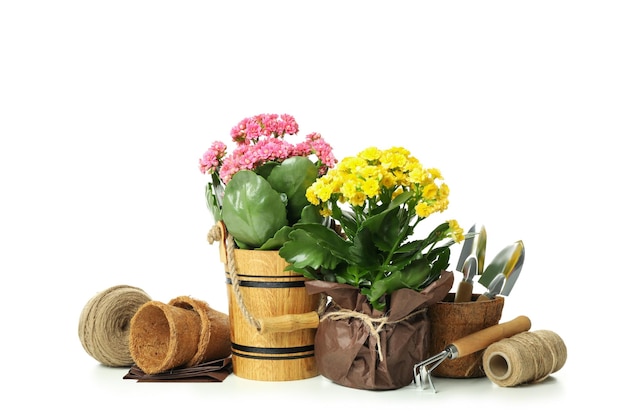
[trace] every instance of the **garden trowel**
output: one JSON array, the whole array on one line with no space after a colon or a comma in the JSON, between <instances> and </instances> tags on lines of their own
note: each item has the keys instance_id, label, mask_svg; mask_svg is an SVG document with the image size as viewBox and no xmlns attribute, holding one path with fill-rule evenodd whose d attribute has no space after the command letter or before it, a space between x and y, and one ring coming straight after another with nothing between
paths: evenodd
<instances>
[{"instance_id":1,"label":"garden trowel","mask_svg":"<svg viewBox=\"0 0 626 417\"><path fill-rule=\"evenodd\" d=\"M525 250L522 240L506 247L497 254L493 260L484 271L478 282L489 289L494 280L505 280L502 289L499 293L503 295L509 295L513 286L517 280L523 265L525 254Z\"/></svg>"},{"instance_id":2,"label":"garden trowel","mask_svg":"<svg viewBox=\"0 0 626 417\"><path fill-rule=\"evenodd\" d=\"M491 282L488 287L486 292L478 296L477 301L486 301L493 300L497 295L501 293L505 282L505 278L504 274L498 274Z\"/></svg>"},{"instance_id":3,"label":"garden trowel","mask_svg":"<svg viewBox=\"0 0 626 417\"><path fill-rule=\"evenodd\" d=\"M463 278L459 283L457 291L455 295L454 302L466 302L471 301L473 290L473 280L476 275L481 275L483 272L486 247L486 239L487 239L485 227L481 226L477 232L477 226L475 223L468 231L469 237L465 239L460 255L456 270L463 273Z\"/></svg>"}]
</instances>

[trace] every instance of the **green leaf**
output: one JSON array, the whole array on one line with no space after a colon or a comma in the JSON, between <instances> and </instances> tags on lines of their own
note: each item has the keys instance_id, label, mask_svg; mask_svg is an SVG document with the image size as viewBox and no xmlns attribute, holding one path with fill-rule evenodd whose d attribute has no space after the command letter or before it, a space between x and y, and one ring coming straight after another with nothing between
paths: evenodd
<instances>
[{"instance_id":1,"label":"green leaf","mask_svg":"<svg viewBox=\"0 0 626 417\"><path fill-rule=\"evenodd\" d=\"M454 242L450 240L450 244L440 247L434 249L429 253L427 258L430 264L430 272L426 280L419 286L419 290L423 289L429 285L440 277L442 271L446 270L449 266L450 250L449 245Z\"/></svg>"},{"instance_id":2,"label":"green leaf","mask_svg":"<svg viewBox=\"0 0 626 417\"><path fill-rule=\"evenodd\" d=\"M415 195L414 193L409 191L405 191L394 198L391 202L388 209L391 210L402 205L406 203L414 197Z\"/></svg>"},{"instance_id":3,"label":"green leaf","mask_svg":"<svg viewBox=\"0 0 626 417\"><path fill-rule=\"evenodd\" d=\"M409 192L404 192L393 199L387 207L382 206L377 209L376 214L371 214L363 223L361 227L369 229L372 233L372 241L380 250L386 252L395 251L398 244L403 242L407 239L413 228L409 226L412 217L406 215L405 210L400 210L400 206L411 200L415 194Z\"/></svg>"},{"instance_id":4,"label":"green leaf","mask_svg":"<svg viewBox=\"0 0 626 417\"><path fill-rule=\"evenodd\" d=\"M289 239L289 233L293 230L293 226L285 226L276 232L276 234L262 245L259 249L264 250L279 250ZM302 221L322 224L324 217L320 215L317 207L308 204L302 211L301 217Z\"/></svg>"},{"instance_id":5,"label":"green leaf","mask_svg":"<svg viewBox=\"0 0 626 417\"><path fill-rule=\"evenodd\" d=\"M368 271L356 265L347 265L347 267L343 269L336 272L335 276L337 282L351 285L357 288L368 288L371 284L371 273Z\"/></svg>"},{"instance_id":6,"label":"green leaf","mask_svg":"<svg viewBox=\"0 0 626 417\"><path fill-rule=\"evenodd\" d=\"M266 179L267 179L270 174L275 167L279 165L279 162L270 161L264 163L256 168L254 171L255 172L259 175Z\"/></svg>"},{"instance_id":7,"label":"green leaf","mask_svg":"<svg viewBox=\"0 0 626 417\"><path fill-rule=\"evenodd\" d=\"M384 255L378 251L376 246L373 242L371 230L367 229L361 229L356 235L353 240L353 245L349 249L349 258L347 260L351 264L363 269L373 270L377 271Z\"/></svg>"},{"instance_id":8,"label":"green leaf","mask_svg":"<svg viewBox=\"0 0 626 417\"><path fill-rule=\"evenodd\" d=\"M251 171L243 170L233 175L225 188L222 214L224 222L228 231L238 243L253 248L259 248L281 228L287 225L286 209L279 193L273 189L269 183L262 177Z\"/></svg>"},{"instance_id":9,"label":"green leaf","mask_svg":"<svg viewBox=\"0 0 626 417\"><path fill-rule=\"evenodd\" d=\"M316 180L318 172L317 168L313 162L305 157L297 156L288 158L278 165L273 168L267 177L267 180L276 191L283 193L287 196L287 214L290 225L296 223L300 218L303 208L309 204L306 195L306 190Z\"/></svg>"},{"instance_id":10,"label":"green leaf","mask_svg":"<svg viewBox=\"0 0 626 417\"><path fill-rule=\"evenodd\" d=\"M294 229L290 226L285 226L277 231L275 235L264 243L259 249L262 250L278 250L288 239L288 234Z\"/></svg>"},{"instance_id":11,"label":"green leaf","mask_svg":"<svg viewBox=\"0 0 626 417\"><path fill-rule=\"evenodd\" d=\"M338 220L347 236L352 239L356 234L358 230L358 226L355 214L352 210L348 209L342 209L339 205L333 204L331 208L333 218Z\"/></svg>"},{"instance_id":12,"label":"green leaf","mask_svg":"<svg viewBox=\"0 0 626 417\"><path fill-rule=\"evenodd\" d=\"M387 252L392 251L399 241L405 240L406 236L403 230L403 226L399 221L397 216L399 208L397 208L390 210L386 210L376 215L369 218L363 223L362 228L370 230L372 241L381 251Z\"/></svg>"},{"instance_id":13,"label":"green leaf","mask_svg":"<svg viewBox=\"0 0 626 417\"><path fill-rule=\"evenodd\" d=\"M380 310L384 309L385 303L384 298L388 295L397 290L403 288L408 288L418 290L429 277L430 269L430 265L426 259L420 258L401 270L395 272L384 278L374 282L369 290L362 291L368 298L371 304L376 308Z\"/></svg>"},{"instance_id":14,"label":"green leaf","mask_svg":"<svg viewBox=\"0 0 626 417\"><path fill-rule=\"evenodd\" d=\"M335 256L351 264L357 263L355 258L352 257L350 249L353 243L345 240L334 231L324 225L313 223L297 223L294 227L294 229L303 230L309 234L317 246L322 247L329 251Z\"/></svg>"},{"instance_id":15,"label":"green leaf","mask_svg":"<svg viewBox=\"0 0 626 417\"><path fill-rule=\"evenodd\" d=\"M323 244L314 234L310 233L306 230L295 228L289 235L289 240L283 244L279 251L279 255L292 265L289 270L295 270L295 268L310 268L314 269L323 268L331 270L338 266L342 259L334 255L330 249ZM321 228L326 229L323 225L316 225Z\"/></svg>"},{"instance_id":16,"label":"green leaf","mask_svg":"<svg viewBox=\"0 0 626 417\"><path fill-rule=\"evenodd\" d=\"M211 182L208 182L205 188L205 194L207 205L212 215L214 220L216 223L222 219L221 212L221 207L218 201L217 194L220 190L221 186L216 190L214 188Z\"/></svg>"},{"instance_id":17,"label":"green leaf","mask_svg":"<svg viewBox=\"0 0 626 417\"><path fill-rule=\"evenodd\" d=\"M300 222L305 223L318 223L322 224L324 221L324 217L320 213L318 207L310 204L303 208L300 218Z\"/></svg>"},{"instance_id":18,"label":"green leaf","mask_svg":"<svg viewBox=\"0 0 626 417\"><path fill-rule=\"evenodd\" d=\"M449 222L444 222L439 225L431 231L429 235L423 242L424 247L438 242L442 240L446 235L446 233L450 227Z\"/></svg>"}]
</instances>

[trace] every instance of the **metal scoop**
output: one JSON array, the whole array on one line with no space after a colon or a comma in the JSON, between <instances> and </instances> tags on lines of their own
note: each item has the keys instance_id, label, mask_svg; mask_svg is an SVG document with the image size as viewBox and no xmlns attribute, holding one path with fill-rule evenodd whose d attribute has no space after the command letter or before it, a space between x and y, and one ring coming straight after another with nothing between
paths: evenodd
<instances>
[{"instance_id":1,"label":"metal scoop","mask_svg":"<svg viewBox=\"0 0 626 417\"><path fill-rule=\"evenodd\" d=\"M418 390L423 391L431 389L435 392L437 392L431 377L431 372L442 362L446 359L453 359L465 356L486 348L493 343L501 340L529 330L531 326L530 318L524 316L519 316L513 320L492 326L466 336L450 344L441 352L434 356L414 365L414 381Z\"/></svg>"},{"instance_id":2,"label":"metal scoop","mask_svg":"<svg viewBox=\"0 0 626 417\"><path fill-rule=\"evenodd\" d=\"M474 277L483 273L487 237L485 227L474 224L468 231L468 236L465 240L462 248L457 267L457 270L463 273L463 277L458 285L458 289L455 295L454 302L468 302L472 300L473 284ZM476 228L480 230L476 234Z\"/></svg>"},{"instance_id":3,"label":"metal scoop","mask_svg":"<svg viewBox=\"0 0 626 417\"><path fill-rule=\"evenodd\" d=\"M492 280L488 287L486 292L478 296L476 302L493 300L498 294L500 294L504 285L506 278L505 274L499 274Z\"/></svg>"},{"instance_id":4,"label":"metal scoop","mask_svg":"<svg viewBox=\"0 0 626 417\"><path fill-rule=\"evenodd\" d=\"M519 240L513 244L506 247L500 252L496 256L490 264L486 268L478 282L488 289L493 280L500 279L503 275L505 282L503 288L499 293L508 296L510 293L520 274L524 262L525 254L525 249L523 241Z\"/></svg>"}]
</instances>

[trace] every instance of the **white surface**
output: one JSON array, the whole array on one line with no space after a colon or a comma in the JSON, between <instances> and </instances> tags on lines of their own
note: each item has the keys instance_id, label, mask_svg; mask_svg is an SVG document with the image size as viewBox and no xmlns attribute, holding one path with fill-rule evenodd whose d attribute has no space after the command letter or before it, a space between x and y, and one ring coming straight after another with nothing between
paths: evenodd
<instances>
[{"instance_id":1,"label":"white surface","mask_svg":"<svg viewBox=\"0 0 626 417\"><path fill-rule=\"evenodd\" d=\"M108 415L138 411L155 415L192 413L205 414L269 411L276 415L314 415L343 412L380 415L391 409L416 415L460 411L516 414L566 411L593 411L621 398L624 367L619 341L623 336L623 152L626 81L624 7L622 2L597 1L455 2L273 2L7 1L0 3L0 169L1 186L0 225L2 296L3 406L13 408L13 415L31 415L33 409L70 415ZM408 147L425 165L440 168L451 190L451 208L437 220L455 218L468 227L476 221L487 225L487 259L507 244L522 238L526 246L526 265L504 308L503 320L522 314L530 316L534 329L555 330L566 342L569 356L564 368L541 385L504 389L484 380L438 380L439 394L424 395L411 388L379 393L337 387L321 377L289 383L250 382L231 375L222 384L143 384L121 379L127 370L102 367L83 350L77 335L78 315L91 296L115 284L140 286L157 301L188 294L226 311L226 292L217 250L204 239L213 222L203 200L205 178L197 170L197 160L214 139L228 140L229 128L244 117L265 112L294 114L304 134L319 130L342 158L370 145Z\"/></svg>"}]
</instances>

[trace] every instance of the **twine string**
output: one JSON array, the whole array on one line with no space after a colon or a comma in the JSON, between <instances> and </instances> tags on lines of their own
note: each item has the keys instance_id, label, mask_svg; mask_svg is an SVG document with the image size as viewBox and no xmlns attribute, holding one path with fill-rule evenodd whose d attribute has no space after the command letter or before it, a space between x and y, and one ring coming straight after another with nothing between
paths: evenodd
<instances>
[{"instance_id":1,"label":"twine string","mask_svg":"<svg viewBox=\"0 0 626 417\"><path fill-rule=\"evenodd\" d=\"M234 255L235 245L232 235L227 234L225 241L226 249L226 254L228 271L231 279L233 292L235 296L236 301L246 320L249 324L259 331L261 330L261 324L249 311L246 306L240 288L240 281L236 270L235 257ZM210 244L217 242L221 242L223 238L222 232L222 228L217 224L210 229L207 235L207 239ZM321 294L317 311L319 316L322 314L327 304L327 296Z\"/></svg>"},{"instance_id":2,"label":"twine string","mask_svg":"<svg viewBox=\"0 0 626 417\"><path fill-rule=\"evenodd\" d=\"M259 331L261 330L261 324L248 310L245 304L240 288L240 281L236 270L236 266L234 258L234 250L235 246L233 237L229 234L226 239L228 267L235 297L238 305L249 324Z\"/></svg>"},{"instance_id":3,"label":"twine string","mask_svg":"<svg viewBox=\"0 0 626 417\"><path fill-rule=\"evenodd\" d=\"M553 373L558 371L564 366L567 356L567 348L559 335L549 330L539 330L532 332L523 332L512 337L502 340L491 345L486 349L483 357L485 373L490 380L499 385L509 387L529 383L537 383L544 380Z\"/></svg>"},{"instance_id":4,"label":"twine string","mask_svg":"<svg viewBox=\"0 0 626 417\"><path fill-rule=\"evenodd\" d=\"M408 320L427 310L424 309L418 310L404 317L397 320L391 320L386 316L375 318L363 313L343 308L336 311L328 312L321 317L320 322L328 319L337 321L352 318L361 320L369 332L370 336L374 337L376 342L375 344L379 359L384 362L384 357L382 351L380 334L385 325L391 325Z\"/></svg>"},{"instance_id":5,"label":"twine string","mask_svg":"<svg viewBox=\"0 0 626 417\"><path fill-rule=\"evenodd\" d=\"M88 301L80 314L78 332L81 343L86 352L95 359L105 365L114 367L129 366L134 363L129 348L129 337L130 321L139 308L145 303L152 299L141 289L126 285L117 285L97 294Z\"/></svg>"},{"instance_id":6,"label":"twine string","mask_svg":"<svg viewBox=\"0 0 626 417\"><path fill-rule=\"evenodd\" d=\"M221 227L217 224L215 224L209 231L207 235L207 239L210 244L212 244L217 241L221 241L222 237L222 231Z\"/></svg>"},{"instance_id":7,"label":"twine string","mask_svg":"<svg viewBox=\"0 0 626 417\"><path fill-rule=\"evenodd\" d=\"M227 234L225 241L226 250L227 266L231 281L233 291L236 301L246 320L251 326L260 331L261 327L260 323L249 311L246 306L240 290L240 281L236 270L235 257L234 255L235 245L232 235ZM222 241L224 237L222 233L222 228L217 224L210 229L207 235L207 239L211 245L212 244L217 241Z\"/></svg>"}]
</instances>

